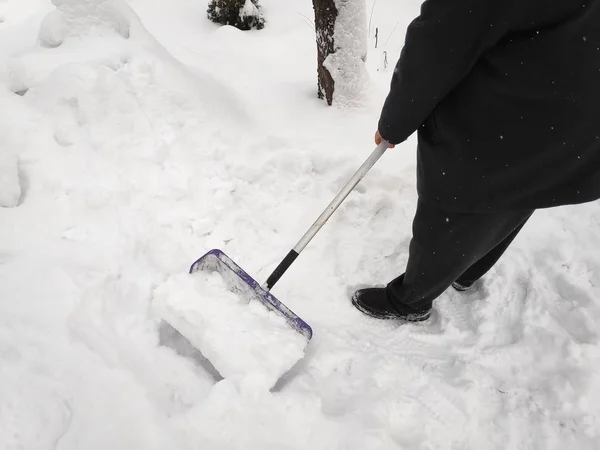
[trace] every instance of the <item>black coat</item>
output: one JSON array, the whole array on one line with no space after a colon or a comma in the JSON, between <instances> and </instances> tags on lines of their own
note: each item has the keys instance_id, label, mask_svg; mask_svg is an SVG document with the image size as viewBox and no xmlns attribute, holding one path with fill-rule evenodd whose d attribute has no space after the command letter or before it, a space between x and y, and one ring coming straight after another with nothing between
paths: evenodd
<instances>
[{"instance_id":1,"label":"black coat","mask_svg":"<svg viewBox=\"0 0 600 450\"><path fill-rule=\"evenodd\" d=\"M418 192L424 203L435 203L442 209L458 212L488 212L531 209L586 202L600 198L600 0L428 0L423 3L420 16L410 24L379 122L379 131L383 138L394 144L402 142L418 129Z\"/></svg>"}]
</instances>

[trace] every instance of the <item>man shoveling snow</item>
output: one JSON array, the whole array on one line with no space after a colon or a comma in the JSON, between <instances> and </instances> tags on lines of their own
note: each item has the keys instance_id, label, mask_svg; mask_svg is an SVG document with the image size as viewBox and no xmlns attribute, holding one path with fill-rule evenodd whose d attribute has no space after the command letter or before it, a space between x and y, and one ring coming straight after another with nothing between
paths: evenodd
<instances>
[{"instance_id":1,"label":"man shoveling snow","mask_svg":"<svg viewBox=\"0 0 600 450\"><path fill-rule=\"evenodd\" d=\"M383 288L358 289L352 303L361 311L376 318L421 321L429 318L434 300L451 286L459 290L467 290L495 264L536 209L589 202L600 198L600 23L600 0L428 0L423 3L420 15L409 26L404 47L392 78L390 91L383 107L375 139L376 143L387 141L391 147L404 141L418 128L418 202L406 271Z\"/></svg>"}]
</instances>

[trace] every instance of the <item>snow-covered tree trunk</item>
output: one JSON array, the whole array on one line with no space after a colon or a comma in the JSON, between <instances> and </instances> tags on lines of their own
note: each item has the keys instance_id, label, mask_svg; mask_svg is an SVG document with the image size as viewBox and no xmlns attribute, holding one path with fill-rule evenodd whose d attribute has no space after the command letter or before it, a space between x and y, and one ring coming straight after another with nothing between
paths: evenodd
<instances>
[{"instance_id":1,"label":"snow-covered tree trunk","mask_svg":"<svg viewBox=\"0 0 600 450\"><path fill-rule=\"evenodd\" d=\"M265 21L260 9L259 0L211 0L208 7L207 14L209 19L214 22L224 25L230 25L242 30L249 30L255 28L261 30L264 26Z\"/></svg>"},{"instance_id":2,"label":"snow-covered tree trunk","mask_svg":"<svg viewBox=\"0 0 600 450\"><path fill-rule=\"evenodd\" d=\"M335 4L335 0L313 0L313 5L315 13L315 23L317 50L318 91L318 97L321 99L326 98L328 104L331 105L333 100L334 86L334 81L329 71L325 68L324 63L327 57L334 52L334 28L338 12Z\"/></svg>"},{"instance_id":3,"label":"snow-covered tree trunk","mask_svg":"<svg viewBox=\"0 0 600 450\"><path fill-rule=\"evenodd\" d=\"M329 105L336 103L350 105L357 103L361 98L367 79L367 75L365 66L367 51L367 29L365 0L312 0L315 14L318 72L318 97L326 99Z\"/></svg>"}]
</instances>

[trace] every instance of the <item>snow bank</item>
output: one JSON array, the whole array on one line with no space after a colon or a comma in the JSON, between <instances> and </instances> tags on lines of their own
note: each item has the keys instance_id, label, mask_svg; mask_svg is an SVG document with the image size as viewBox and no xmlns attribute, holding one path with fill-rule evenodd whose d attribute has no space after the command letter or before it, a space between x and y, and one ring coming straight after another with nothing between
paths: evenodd
<instances>
[{"instance_id":1,"label":"snow bank","mask_svg":"<svg viewBox=\"0 0 600 450\"><path fill-rule=\"evenodd\" d=\"M278 379L298 361L302 358L307 339L290 327L283 317L269 310L257 300L242 299L237 295L229 291L221 276L215 272L209 273L199 272L192 275L185 274L173 276L155 290L153 307L157 314L180 332L212 363L222 376L235 379L248 378L253 383L268 389L274 386Z\"/></svg>"},{"instance_id":2,"label":"snow bank","mask_svg":"<svg viewBox=\"0 0 600 450\"><path fill-rule=\"evenodd\" d=\"M331 74L335 82L334 103L344 106L354 106L362 103L365 88L369 78L365 64L367 56L367 28L365 0L334 0L338 13L334 30L335 53L329 55L323 64Z\"/></svg>"},{"instance_id":3,"label":"snow bank","mask_svg":"<svg viewBox=\"0 0 600 450\"><path fill-rule=\"evenodd\" d=\"M63 65L75 62L91 61L100 62L116 68L131 57L132 51L143 49L161 51L160 46L145 30L135 13L121 0L89 0L85 1L63 0L54 0L55 9L42 21L38 36L38 46L15 54L8 62L9 87L15 92L24 92L46 79L53 70ZM88 51L82 52L83 47Z\"/></svg>"},{"instance_id":4,"label":"snow bank","mask_svg":"<svg viewBox=\"0 0 600 450\"><path fill-rule=\"evenodd\" d=\"M53 47L58 47L68 38L86 36L106 36L117 35L127 40L132 33L143 31L139 21L133 12L126 4L119 0L53 0L52 2L58 9L48 15L42 24L39 36L39 41L42 46Z\"/></svg>"},{"instance_id":5,"label":"snow bank","mask_svg":"<svg viewBox=\"0 0 600 450\"><path fill-rule=\"evenodd\" d=\"M45 83L57 69L63 73L53 75L54 83L64 77L89 85L89 79L94 77L109 78L108 72L97 76L90 72L110 69L115 83L127 84L131 92L137 92L135 96L127 95L138 102L149 103L140 91L144 89L154 91L152 96L177 107L192 110L197 119L217 121L226 117L235 120L248 119L238 103L216 79L201 70L190 71L169 54L145 28L136 13L122 0L54 0L57 9L49 14L41 24L37 46L18 53L9 58L3 71L7 86L14 92L25 92ZM56 100L61 91L56 92L56 84L45 87ZM63 98L62 103L74 103L73 98ZM198 108L199 102L204 107Z\"/></svg>"},{"instance_id":6,"label":"snow bank","mask_svg":"<svg viewBox=\"0 0 600 450\"><path fill-rule=\"evenodd\" d=\"M38 194L68 195L70 200L89 207L104 208L120 194L130 196L133 191L145 196L180 197L186 195L196 169L170 157L170 145L188 130L209 129L209 131L187 143L192 154L208 147L204 142L234 140L230 127L242 131L250 121L228 89L212 76L199 69L192 72L176 60L148 33L135 13L122 0L80 1L56 0L57 8L42 22L37 45L14 54L0 63L0 76L10 90L22 95L5 94L12 108L0 110L0 116L7 116L0 124L0 141L10 134L11 155L2 158L3 202L13 206L19 197L15 157L21 162L21 174L31 187L32 199ZM26 110L15 120L17 111Z\"/></svg>"}]
</instances>

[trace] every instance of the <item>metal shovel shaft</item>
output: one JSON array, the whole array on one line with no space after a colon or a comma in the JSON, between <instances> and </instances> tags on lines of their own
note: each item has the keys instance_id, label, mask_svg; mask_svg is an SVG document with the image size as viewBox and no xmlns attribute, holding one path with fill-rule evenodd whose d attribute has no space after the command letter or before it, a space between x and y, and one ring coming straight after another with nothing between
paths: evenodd
<instances>
[{"instance_id":1,"label":"metal shovel shaft","mask_svg":"<svg viewBox=\"0 0 600 450\"><path fill-rule=\"evenodd\" d=\"M309 243L356 186L385 152L388 147L388 143L384 141L375 148L375 149L322 213L298 242L294 248L290 251L269 277L264 288L267 291L271 289Z\"/></svg>"}]
</instances>

